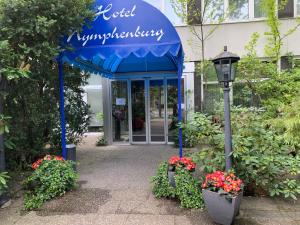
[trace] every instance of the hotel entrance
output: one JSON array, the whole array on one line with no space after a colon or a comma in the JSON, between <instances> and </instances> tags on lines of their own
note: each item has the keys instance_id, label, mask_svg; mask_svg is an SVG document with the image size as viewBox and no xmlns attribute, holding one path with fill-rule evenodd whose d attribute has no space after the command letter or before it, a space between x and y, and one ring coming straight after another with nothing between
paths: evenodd
<instances>
[{"instance_id":1,"label":"hotel entrance","mask_svg":"<svg viewBox=\"0 0 300 225\"><path fill-rule=\"evenodd\" d=\"M183 73L184 56L182 43L175 28L165 15L161 13L158 9L144 1L140 0L121 1L115 0L98 0L92 5L95 12L95 18L79 32L74 32L69 35L65 35L62 41L62 51L56 58L58 64L60 95L60 114L62 154L66 159L67 151L67 130L65 116L64 75L64 62L86 72L102 76L103 104L103 117L104 137L109 145L115 143L135 144L168 143L174 141L174 135L179 141L179 156L182 157L182 129L175 134L178 122L182 122L182 102L181 81Z\"/></svg>"},{"instance_id":2,"label":"hotel entrance","mask_svg":"<svg viewBox=\"0 0 300 225\"><path fill-rule=\"evenodd\" d=\"M177 122L178 112L178 99L177 78L149 78L134 80L121 80L111 81L111 136L112 142L118 144L122 143L135 144L148 144L152 143L163 144L174 142L174 138L177 134L176 130L178 121ZM182 97L182 103L184 98Z\"/></svg>"}]
</instances>

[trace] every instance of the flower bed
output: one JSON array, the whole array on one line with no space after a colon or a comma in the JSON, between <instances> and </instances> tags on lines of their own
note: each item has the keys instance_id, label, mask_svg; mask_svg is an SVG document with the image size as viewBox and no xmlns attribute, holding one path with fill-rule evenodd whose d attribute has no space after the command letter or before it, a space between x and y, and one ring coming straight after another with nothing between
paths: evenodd
<instances>
[{"instance_id":1,"label":"flower bed","mask_svg":"<svg viewBox=\"0 0 300 225\"><path fill-rule=\"evenodd\" d=\"M192 173L195 171L196 165L191 158L185 157L181 158L177 156L172 156L169 160L162 163L158 168L156 176L152 176L153 190L154 195L158 198L166 197L167 198L176 198L180 201L181 207L186 208L203 208L203 201L201 193L201 183Z\"/></svg>"},{"instance_id":2,"label":"flower bed","mask_svg":"<svg viewBox=\"0 0 300 225\"><path fill-rule=\"evenodd\" d=\"M25 194L24 203L25 209L30 210L36 209L42 206L44 202L48 201L56 197L62 196L68 191L72 190L76 187L76 183L78 176L76 172L73 167L74 166L74 162L68 160L64 160L61 156L46 155L46 156L36 161L32 164L33 173L24 182L24 186L26 190Z\"/></svg>"}]
</instances>

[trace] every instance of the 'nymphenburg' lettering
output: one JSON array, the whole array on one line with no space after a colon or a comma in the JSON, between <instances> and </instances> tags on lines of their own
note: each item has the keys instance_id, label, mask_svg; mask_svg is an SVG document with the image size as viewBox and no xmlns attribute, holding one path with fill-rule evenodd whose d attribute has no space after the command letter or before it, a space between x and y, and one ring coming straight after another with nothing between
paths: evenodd
<instances>
[{"instance_id":1,"label":"'nymphenburg' lettering","mask_svg":"<svg viewBox=\"0 0 300 225\"><path fill-rule=\"evenodd\" d=\"M100 40L102 45L104 45L108 39L118 39L137 38L141 38L154 37L159 42L162 38L164 36L164 32L163 29L153 30L148 31L142 30L141 29L139 25L136 30L132 32L133 31L129 31L125 32L126 31L120 32L118 31L117 27L114 28L112 32L105 33L99 34L87 34L82 36L76 32L75 32L68 37L67 42L69 43L76 33L77 40L81 42L83 47L84 46L90 41L96 40Z\"/></svg>"}]
</instances>

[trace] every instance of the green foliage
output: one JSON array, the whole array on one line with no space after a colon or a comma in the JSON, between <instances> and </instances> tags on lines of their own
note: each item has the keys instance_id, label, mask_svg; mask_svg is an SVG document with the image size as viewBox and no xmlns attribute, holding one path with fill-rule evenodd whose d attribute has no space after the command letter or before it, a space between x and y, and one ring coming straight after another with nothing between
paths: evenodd
<instances>
[{"instance_id":1,"label":"green foliage","mask_svg":"<svg viewBox=\"0 0 300 225\"><path fill-rule=\"evenodd\" d=\"M267 63L260 60L257 57L255 49L257 44L257 41L259 36L255 33L249 43L246 47L248 54L240 61L238 71L238 79L244 81L253 94L259 99L260 103L265 109L266 113L264 115L265 118L277 118L280 114L280 109L285 105L289 105L298 94L298 91L300 87L300 70L298 67L294 67L293 69L285 71L278 71L277 64L273 63L272 61Z\"/></svg>"},{"instance_id":2,"label":"green foliage","mask_svg":"<svg viewBox=\"0 0 300 225\"><path fill-rule=\"evenodd\" d=\"M211 141L210 138L215 134L220 133L220 129L218 124L213 124L212 122L212 118L211 116L207 116L201 113L194 113L191 120L190 120L185 124L181 125L183 133L183 146L188 148L193 147L200 144L207 144ZM178 136L176 136L175 143L176 146L178 146Z\"/></svg>"},{"instance_id":3,"label":"green foliage","mask_svg":"<svg viewBox=\"0 0 300 225\"><path fill-rule=\"evenodd\" d=\"M32 210L41 207L43 203L56 197L62 196L68 191L72 190L76 187L76 183L78 176L74 170L72 161L44 160L40 165L33 173L32 175L25 180L24 185L27 190L25 194L24 205L26 210Z\"/></svg>"},{"instance_id":4,"label":"green foliage","mask_svg":"<svg viewBox=\"0 0 300 225\"><path fill-rule=\"evenodd\" d=\"M233 108L232 113L233 149L233 168L235 169L237 176L244 180L248 190L253 189L257 192L262 191L271 195L281 195L294 198L300 194L300 183L297 177L300 173L300 159L299 155L294 156L290 154L292 146L286 144L282 135L276 133L276 131L265 125L262 113L250 109L238 108ZM212 134L210 138L210 147L201 151L193 156L193 159L205 173L210 173L217 170L223 171L225 159L224 154L224 135L221 133L217 134Z\"/></svg>"},{"instance_id":5,"label":"green foliage","mask_svg":"<svg viewBox=\"0 0 300 225\"><path fill-rule=\"evenodd\" d=\"M10 178L11 177L9 177L7 172L0 172L0 196L5 193L8 187L7 182Z\"/></svg>"},{"instance_id":6,"label":"green foliage","mask_svg":"<svg viewBox=\"0 0 300 225\"><path fill-rule=\"evenodd\" d=\"M279 109L280 113L278 117L267 121L268 124L277 129L283 134L284 141L288 144L293 145L295 148L295 153L299 154L300 144L300 96L296 96L294 100L289 104L288 105L284 105Z\"/></svg>"},{"instance_id":7,"label":"green foliage","mask_svg":"<svg viewBox=\"0 0 300 225\"><path fill-rule=\"evenodd\" d=\"M177 167L176 170L175 180L176 182L176 195L180 201L181 205L181 207L186 208L204 208L204 202L202 197L201 188L201 182L193 177L191 173L182 167Z\"/></svg>"},{"instance_id":8,"label":"green foliage","mask_svg":"<svg viewBox=\"0 0 300 225\"><path fill-rule=\"evenodd\" d=\"M181 203L181 207L186 208L204 208L204 203L202 197L200 181L193 177L190 172L182 167L177 167L175 172L175 180L176 186L175 188L170 185L168 177L168 168L169 166L167 162L164 162L159 165L156 175L151 178L151 181L153 185L153 189L152 190L156 198L175 198L175 197L179 199Z\"/></svg>"},{"instance_id":9,"label":"green foliage","mask_svg":"<svg viewBox=\"0 0 300 225\"><path fill-rule=\"evenodd\" d=\"M9 140L12 144L6 150L8 165L11 169L19 169L26 168L28 164L41 155L41 151L48 143L54 150L59 150L60 143L59 108L59 85L55 58L63 49L58 45L64 34L69 34L76 30L80 30L87 18L92 18L93 14L91 8L92 0L68 0L64 1L56 0L2 0L0 4L0 66L2 78L0 95L3 101L4 115L11 117L9 121L10 133L5 136L5 143ZM80 87L85 85L88 76L70 67L64 66L65 73L66 115L68 135L68 142L76 143L80 141L81 136L85 131L89 118L89 108L82 98L83 91Z\"/></svg>"},{"instance_id":10,"label":"green foliage","mask_svg":"<svg viewBox=\"0 0 300 225\"><path fill-rule=\"evenodd\" d=\"M96 116L97 120L101 123L103 123L104 118L104 114L100 112L96 114Z\"/></svg>"},{"instance_id":11,"label":"green foliage","mask_svg":"<svg viewBox=\"0 0 300 225\"><path fill-rule=\"evenodd\" d=\"M107 144L107 142L105 138L103 137L99 137L96 143L96 146L106 146Z\"/></svg>"},{"instance_id":12,"label":"green foliage","mask_svg":"<svg viewBox=\"0 0 300 225\"><path fill-rule=\"evenodd\" d=\"M263 11L266 16L267 20L267 24L269 28L270 29L263 34L267 37L268 42L265 46L265 52L267 57L269 57L273 58L273 59L278 66L279 62L284 39L291 35L292 34L299 28L300 24L300 20L296 18L296 24L290 28L284 33L281 33L281 25L282 25L279 18L278 17L278 10L284 9L288 1L286 0L279 1L280 3L279 5L277 1L271 0L263 0L261 6L262 11Z\"/></svg>"},{"instance_id":13,"label":"green foliage","mask_svg":"<svg viewBox=\"0 0 300 225\"><path fill-rule=\"evenodd\" d=\"M168 178L168 163L166 162L164 162L159 165L156 175L151 178L151 181L153 185L153 189L152 190L155 196L155 197L160 198L164 198L162 197L169 198L174 198L176 193L175 188L174 188L171 186L170 186Z\"/></svg>"}]
</instances>

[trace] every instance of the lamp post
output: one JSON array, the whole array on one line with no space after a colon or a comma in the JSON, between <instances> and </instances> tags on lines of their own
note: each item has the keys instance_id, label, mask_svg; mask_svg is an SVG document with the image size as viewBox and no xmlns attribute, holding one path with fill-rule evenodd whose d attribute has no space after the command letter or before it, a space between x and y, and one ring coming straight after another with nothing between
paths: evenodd
<instances>
[{"instance_id":1,"label":"lamp post","mask_svg":"<svg viewBox=\"0 0 300 225\"><path fill-rule=\"evenodd\" d=\"M229 98L230 88L229 83L234 81L237 65L237 63L240 59L240 57L234 54L227 51L227 46L224 47L224 52L215 57L212 61L214 64L215 68L218 78L219 83L223 83L224 99L224 108L225 130L225 151L226 167L226 171L229 171L232 167L232 161L231 157L232 147L231 126L230 115L230 96Z\"/></svg>"}]
</instances>

